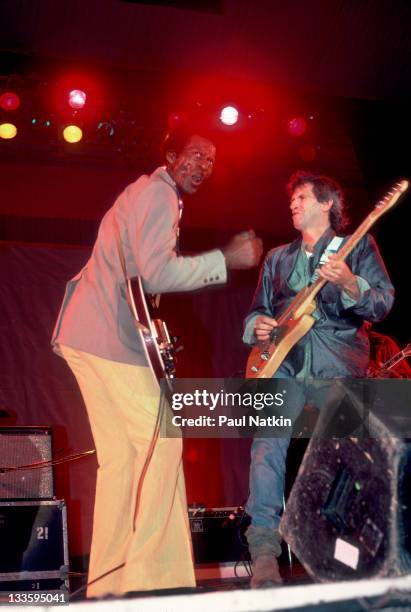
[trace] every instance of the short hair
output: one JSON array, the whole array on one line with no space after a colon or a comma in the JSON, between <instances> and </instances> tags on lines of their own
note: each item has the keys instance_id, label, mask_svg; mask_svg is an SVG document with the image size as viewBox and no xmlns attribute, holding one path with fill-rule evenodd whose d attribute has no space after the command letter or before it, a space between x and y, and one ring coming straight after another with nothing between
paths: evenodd
<instances>
[{"instance_id":1,"label":"short hair","mask_svg":"<svg viewBox=\"0 0 411 612\"><path fill-rule=\"evenodd\" d=\"M331 227L337 232L343 229L347 225L349 220L346 214L345 209L344 193L341 187L335 180L330 177L312 174L304 171L297 171L291 176L287 185L287 194L291 197L294 191L299 187L306 184L311 184L316 199L320 202L326 202L332 200L332 206L329 212L329 216Z\"/></svg>"},{"instance_id":2,"label":"short hair","mask_svg":"<svg viewBox=\"0 0 411 612\"><path fill-rule=\"evenodd\" d=\"M206 126L187 123L183 122L168 132L162 142L160 148L161 157L164 162L166 161L166 154L169 152L175 152L177 156L181 153L188 142L195 135L199 136L215 144L217 138L215 132Z\"/></svg>"}]
</instances>

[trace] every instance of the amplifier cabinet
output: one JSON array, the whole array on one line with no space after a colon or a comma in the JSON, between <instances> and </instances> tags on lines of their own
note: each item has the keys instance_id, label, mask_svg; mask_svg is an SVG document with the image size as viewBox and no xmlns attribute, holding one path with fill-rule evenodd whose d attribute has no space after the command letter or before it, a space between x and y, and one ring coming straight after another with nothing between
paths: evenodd
<instances>
[{"instance_id":1,"label":"amplifier cabinet","mask_svg":"<svg viewBox=\"0 0 411 612\"><path fill-rule=\"evenodd\" d=\"M64 501L60 500L31 502L27 501L0 502L0 591L37 591L48 590L61 591L68 590L68 547L66 506Z\"/></svg>"},{"instance_id":2,"label":"amplifier cabinet","mask_svg":"<svg viewBox=\"0 0 411 612\"><path fill-rule=\"evenodd\" d=\"M50 462L52 458L52 431L50 427L42 426L23 426L19 427L0 427L0 500L50 499L54 498L53 470ZM15 469L23 466L31 466L26 469Z\"/></svg>"},{"instance_id":3,"label":"amplifier cabinet","mask_svg":"<svg viewBox=\"0 0 411 612\"><path fill-rule=\"evenodd\" d=\"M189 520L195 560L196 564L237 562L248 558L248 548L244 532L249 523L249 519L244 517L244 509L239 507L219 508L197 508L189 507Z\"/></svg>"}]
</instances>

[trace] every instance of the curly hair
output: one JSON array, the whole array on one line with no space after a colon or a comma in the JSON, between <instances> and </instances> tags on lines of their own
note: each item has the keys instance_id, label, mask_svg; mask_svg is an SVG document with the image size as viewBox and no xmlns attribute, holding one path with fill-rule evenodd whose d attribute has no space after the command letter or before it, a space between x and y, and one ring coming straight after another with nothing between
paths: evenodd
<instances>
[{"instance_id":1,"label":"curly hair","mask_svg":"<svg viewBox=\"0 0 411 612\"><path fill-rule=\"evenodd\" d=\"M201 123L183 122L183 123L170 130L166 135L160 146L160 151L163 161L166 161L166 154L171 151L175 153L178 157L183 150L191 138L196 135L208 140L214 144L216 144L217 138L216 131Z\"/></svg>"},{"instance_id":2,"label":"curly hair","mask_svg":"<svg viewBox=\"0 0 411 612\"><path fill-rule=\"evenodd\" d=\"M332 206L329 212L329 216L331 227L337 232L345 228L348 222L348 218L345 211L345 204L343 191L340 185L330 177L312 174L304 171L297 171L291 176L287 185L287 194L291 197L293 193L297 188L306 184L311 184L315 197L320 202L332 201Z\"/></svg>"}]
</instances>

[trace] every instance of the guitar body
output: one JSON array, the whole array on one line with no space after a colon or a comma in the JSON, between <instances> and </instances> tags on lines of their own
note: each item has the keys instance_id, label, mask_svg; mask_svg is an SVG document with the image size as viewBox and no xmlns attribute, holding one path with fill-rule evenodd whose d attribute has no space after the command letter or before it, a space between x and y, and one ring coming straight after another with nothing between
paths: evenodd
<instances>
[{"instance_id":1,"label":"guitar body","mask_svg":"<svg viewBox=\"0 0 411 612\"><path fill-rule=\"evenodd\" d=\"M281 365L284 360L291 349L311 328L316 320L308 313L304 313L297 319L290 319L278 327L275 340L266 348L258 345L253 348L248 359L246 369L246 378L272 378Z\"/></svg>"},{"instance_id":2,"label":"guitar body","mask_svg":"<svg viewBox=\"0 0 411 612\"><path fill-rule=\"evenodd\" d=\"M132 312L137 322L149 330L149 334L143 333L141 326L137 325L136 326L149 366L157 383L160 388L161 380L165 379L170 387L172 379L175 377L174 352L174 347L168 332L165 322L158 318L154 318L153 310L157 307L147 301L142 285L140 277L128 279L127 285Z\"/></svg>"}]
</instances>

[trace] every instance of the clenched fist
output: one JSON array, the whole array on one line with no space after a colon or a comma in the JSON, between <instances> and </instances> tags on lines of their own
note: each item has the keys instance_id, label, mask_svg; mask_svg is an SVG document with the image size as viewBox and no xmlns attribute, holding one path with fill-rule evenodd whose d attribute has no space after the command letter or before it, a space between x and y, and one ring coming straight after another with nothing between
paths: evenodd
<instances>
[{"instance_id":1,"label":"clenched fist","mask_svg":"<svg viewBox=\"0 0 411 612\"><path fill-rule=\"evenodd\" d=\"M232 238L226 247L222 250L225 257L227 268L241 270L249 269L257 266L262 256L262 240L256 237L255 233L252 229L248 231L239 233Z\"/></svg>"}]
</instances>

